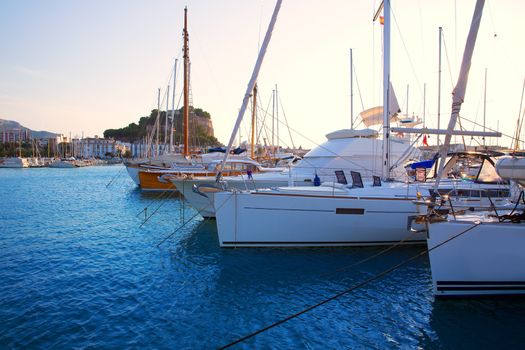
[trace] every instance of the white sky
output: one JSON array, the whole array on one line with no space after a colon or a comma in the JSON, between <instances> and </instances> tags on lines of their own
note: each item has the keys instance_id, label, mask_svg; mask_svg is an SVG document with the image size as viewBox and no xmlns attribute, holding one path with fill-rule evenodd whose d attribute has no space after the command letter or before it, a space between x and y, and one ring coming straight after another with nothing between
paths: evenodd
<instances>
[{"instance_id":1,"label":"white sky","mask_svg":"<svg viewBox=\"0 0 525 350\"><path fill-rule=\"evenodd\" d=\"M167 85L174 58L181 57L183 8L187 4L189 13L190 53L192 65L192 89L194 105L212 113L216 137L225 144L228 140L250 75L275 2L268 0L190 0L186 2L162 0L18 1L0 0L0 118L15 120L34 130L45 130L77 135L101 135L104 129L123 127L149 113L157 104L156 89ZM294 133L295 146L309 147L324 140L325 133L350 126L349 48L354 49L354 63L365 109L381 104L381 26L372 22L373 11L380 1L306 0L284 0L268 52L259 77L259 88L265 108L276 83L289 124L306 139ZM437 125L438 27L443 25L446 47L443 51L441 126L446 126L450 114L451 92L455 83L475 0L392 0L393 13L392 42L392 82L404 113L406 108L406 89L410 85L408 113L423 116L423 84L426 83L427 126L433 127ZM515 131L525 70L524 25L525 2L516 0L487 1L476 46L462 116L481 123L483 119L483 72L488 68L487 125L509 134ZM356 81L354 84L354 115L362 109ZM290 143L283 127L280 134L286 144Z\"/></svg>"}]
</instances>

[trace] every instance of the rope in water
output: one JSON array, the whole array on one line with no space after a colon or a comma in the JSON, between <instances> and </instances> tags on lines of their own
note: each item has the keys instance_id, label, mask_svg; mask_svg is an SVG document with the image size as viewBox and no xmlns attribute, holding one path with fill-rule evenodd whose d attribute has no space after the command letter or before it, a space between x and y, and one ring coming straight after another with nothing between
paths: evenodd
<instances>
[{"instance_id":1,"label":"rope in water","mask_svg":"<svg viewBox=\"0 0 525 350\"><path fill-rule=\"evenodd\" d=\"M274 323L249 334L238 339L223 346L219 347L219 349L225 349L245 341L272 328L280 325L327 303L349 293L385 276L394 271L402 267L445 244L473 229L482 223L477 223L470 227L430 249L425 250L414 256L375 275L353 286L322 301Z\"/></svg>"}]
</instances>

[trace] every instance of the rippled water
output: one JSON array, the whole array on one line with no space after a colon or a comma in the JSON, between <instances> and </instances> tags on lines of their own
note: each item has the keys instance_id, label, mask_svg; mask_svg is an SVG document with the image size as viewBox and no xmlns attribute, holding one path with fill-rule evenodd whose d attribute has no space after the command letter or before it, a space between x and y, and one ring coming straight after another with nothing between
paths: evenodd
<instances>
[{"instance_id":1,"label":"rippled water","mask_svg":"<svg viewBox=\"0 0 525 350\"><path fill-rule=\"evenodd\" d=\"M361 264L356 263L379 252L381 248L347 249L219 249L214 221L192 220L158 249L156 245L195 213L175 196L145 195L136 189L121 166L71 169L0 169L0 348L159 348L182 349L217 348L330 297L422 251L414 248L399 248ZM425 257L389 275L237 345L237 348L313 349L366 348L483 348L522 347L525 340L525 301L518 299L433 301L428 261ZM145 206L148 214L156 212L142 227Z\"/></svg>"}]
</instances>

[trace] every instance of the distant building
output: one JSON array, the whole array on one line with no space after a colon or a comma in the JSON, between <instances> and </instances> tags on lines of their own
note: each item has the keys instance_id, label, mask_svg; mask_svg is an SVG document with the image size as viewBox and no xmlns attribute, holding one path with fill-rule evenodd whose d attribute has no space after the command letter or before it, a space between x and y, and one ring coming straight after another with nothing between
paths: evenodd
<instances>
[{"instance_id":1,"label":"distant building","mask_svg":"<svg viewBox=\"0 0 525 350\"><path fill-rule=\"evenodd\" d=\"M111 139L107 139L95 137L93 138L73 139L72 142L73 156L79 158L106 158L109 154L113 155L117 155L119 146L115 140Z\"/></svg>"},{"instance_id":2,"label":"distant building","mask_svg":"<svg viewBox=\"0 0 525 350\"><path fill-rule=\"evenodd\" d=\"M21 142L29 141L30 137L30 131L27 129L4 129L0 130L0 142L5 143L23 141Z\"/></svg>"}]
</instances>

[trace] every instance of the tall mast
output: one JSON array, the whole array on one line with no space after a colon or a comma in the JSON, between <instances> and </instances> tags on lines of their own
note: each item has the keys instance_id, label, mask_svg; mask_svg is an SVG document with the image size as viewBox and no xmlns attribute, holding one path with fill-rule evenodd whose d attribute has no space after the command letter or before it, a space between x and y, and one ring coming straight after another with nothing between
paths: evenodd
<instances>
[{"instance_id":1,"label":"tall mast","mask_svg":"<svg viewBox=\"0 0 525 350\"><path fill-rule=\"evenodd\" d=\"M439 47L438 68L438 95L437 116L437 129L440 129L440 120L441 100L441 63L442 53L441 55L442 47L442 27L439 27ZM437 144L439 147L440 140L439 135L437 135Z\"/></svg>"},{"instance_id":2,"label":"tall mast","mask_svg":"<svg viewBox=\"0 0 525 350\"><path fill-rule=\"evenodd\" d=\"M175 104L174 106L175 100L176 80L176 71L178 59L175 59L174 69L173 80L172 99L171 120L170 130L169 145L169 151L173 153L173 130L174 126L175 108Z\"/></svg>"},{"instance_id":3,"label":"tall mast","mask_svg":"<svg viewBox=\"0 0 525 350\"><path fill-rule=\"evenodd\" d=\"M184 40L183 58L184 60L184 96L183 119L183 126L184 148L183 155L188 157L189 153L189 147L188 142L189 136L188 132L189 112L189 53L188 42L187 17L187 7L185 7L184 12L184 28L183 32Z\"/></svg>"},{"instance_id":4,"label":"tall mast","mask_svg":"<svg viewBox=\"0 0 525 350\"><path fill-rule=\"evenodd\" d=\"M423 126L426 126L426 83L424 83L423 96Z\"/></svg>"},{"instance_id":5,"label":"tall mast","mask_svg":"<svg viewBox=\"0 0 525 350\"><path fill-rule=\"evenodd\" d=\"M353 61L352 48L350 48L350 115L351 127L352 131L354 129L353 110Z\"/></svg>"},{"instance_id":6,"label":"tall mast","mask_svg":"<svg viewBox=\"0 0 525 350\"><path fill-rule=\"evenodd\" d=\"M243 98L242 104L227 147L220 170L217 174L217 181L221 178L223 169L233 143L236 134L238 130L249 101L249 97L254 87L269 43L271 38L272 34L282 2L282 0L277 0L269 25L264 38L263 43L258 55L255 66L253 71Z\"/></svg>"},{"instance_id":7,"label":"tall mast","mask_svg":"<svg viewBox=\"0 0 525 350\"><path fill-rule=\"evenodd\" d=\"M452 93L453 97L452 101L451 116L448 126L443 146L440 153L440 163L434 189L436 193L439 185L444 168L452 133L459 115L465 94L472 57L481 20L485 0L477 0L463 56L460 72L457 83Z\"/></svg>"},{"instance_id":8,"label":"tall mast","mask_svg":"<svg viewBox=\"0 0 525 350\"><path fill-rule=\"evenodd\" d=\"M275 103L276 107L275 111L276 115L276 136L277 146L274 152L275 153L277 153L279 149L279 145L280 141L279 136L279 99L277 85L276 83L275 88Z\"/></svg>"},{"instance_id":9,"label":"tall mast","mask_svg":"<svg viewBox=\"0 0 525 350\"><path fill-rule=\"evenodd\" d=\"M275 90L276 89L272 90L272 142L271 146L272 152L275 152L275 110L275 97L276 93Z\"/></svg>"},{"instance_id":10,"label":"tall mast","mask_svg":"<svg viewBox=\"0 0 525 350\"><path fill-rule=\"evenodd\" d=\"M384 24L383 28L384 34L383 63L383 164L382 175L384 179L390 179L390 161L389 157L390 145L390 113L389 109L390 87L390 0L384 0Z\"/></svg>"},{"instance_id":11,"label":"tall mast","mask_svg":"<svg viewBox=\"0 0 525 350\"><path fill-rule=\"evenodd\" d=\"M167 135L168 129L168 119L169 103L169 99L170 85L167 86L166 97L166 111L165 118L164 137L164 142L163 153L165 154L167 149L168 143L168 133Z\"/></svg>"},{"instance_id":12,"label":"tall mast","mask_svg":"<svg viewBox=\"0 0 525 350\"><path fill-rule=\"evenodd\" d=\"M485 68L485 72L484 91L484 99L483 118L483 132L487 131L486 130L486 99L487 81L487 68ZM484 136L483 139L483 147L486 147L486 140Z\"/></svg>"},{"instance_id":13,"label":"tall mast","mask_svg":"<svg viewBox=\"0 0 525 350\"><path fill-rule=\"evenodd\" d=\"M253 90L253 94L252 101L253 103L252 112L251 141L251 157L253 160L254 156L255 138L255 129L256 113L257 101L256 103L257 95L257 83L255 83Z\"/></svg>"},{"instance_id":14,"label":"tall mast","mask_svg":"<svg viewBox=\"0 0 525 350\"><path fill-rule=\"evenodd\" d=\"M158 88L158 104L157 109L156 128L156 150L155 152L157 159L159 155L159 146L160 120L160 88Z\"/></svg>"},{"instance_id":15,"label":"tall mast","mask_svg":"<svg viewBox=\"0 0 525 350\"><path fill-rule=\"evenodd\" d=\"M409 114L409 84L407 84L406 99L406 113L408 117Z\"/></svg>"}]
</instances>

